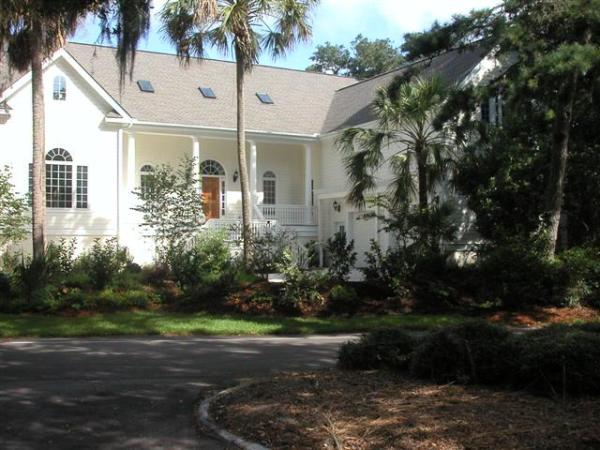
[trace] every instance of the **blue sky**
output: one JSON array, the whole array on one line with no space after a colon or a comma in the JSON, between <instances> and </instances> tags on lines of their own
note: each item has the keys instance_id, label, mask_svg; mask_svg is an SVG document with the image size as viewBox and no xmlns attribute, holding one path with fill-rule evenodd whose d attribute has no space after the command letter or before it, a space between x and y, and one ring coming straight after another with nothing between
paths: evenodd
<instances>
[{"instance_id":1,"label":"blue sky","mask_svg":"<svg viewBox=\"0 0 600 450\"><path fill-rule=\"evenodd\" d=\"M322 0L313 15L313 38L311 42L295 48L288 56L274 61L267 55L262 56L260 63L299 69L305 69L310 63L309 59L317 45L329 41L336 44L349 44L359 32L372 39L379 38L390 38L399 46L404 33L424 30L435 20L446 21L455 13L466 13L472 9L497 5L500 0ZM174 51L164 40L160 32L160 25L155 17L153 21L152 30L147 40L141 43L140 49L167 52ZM98 35L98 26L88 21L71 40L78 42L94 43ZM159 11L167 0L155 0L155 14ZM224 58L220 53L210 51L206 56Z\"/></svg>"}]
</instances>

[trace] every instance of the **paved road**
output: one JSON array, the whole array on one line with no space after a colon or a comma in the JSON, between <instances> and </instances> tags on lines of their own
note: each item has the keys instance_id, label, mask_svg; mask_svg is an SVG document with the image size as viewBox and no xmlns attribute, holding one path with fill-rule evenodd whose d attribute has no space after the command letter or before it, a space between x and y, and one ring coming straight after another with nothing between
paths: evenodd
<instances>
[{"instance_id":1,"label":"paved road","mask_svg":"<svg viewBox=\"0 0 600 450\"><path fill-rule=\"evenodd\" d=\"M314 369L333 365L338 346L349 336L303 338L140 338L23 340L0 343L0 449L170 449L223 449L222 445L195 429L194 404L211 392L234 385L245 378L264 375L281 370Z\"/></svg>"}]
</instances>

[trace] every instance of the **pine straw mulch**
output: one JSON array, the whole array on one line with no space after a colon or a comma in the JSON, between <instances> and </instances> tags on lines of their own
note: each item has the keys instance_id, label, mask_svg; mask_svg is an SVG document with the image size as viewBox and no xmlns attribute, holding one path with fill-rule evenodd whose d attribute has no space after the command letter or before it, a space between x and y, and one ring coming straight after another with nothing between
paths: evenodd
<instances>
[{"instance_id":1,"label":"pine straw mulch","mask_svg":"<svg viewBox=\"0 0 600 450\"><path fill-rule=\"evenodd\" d=\"M470 386L434 385L383 372L342 372L333 370L306 374L285 374L249 387L222 399L213 406L212 413L218 423L234 433L274 449L347 449L358 450L411 449L600 449L600 398L572 399L564 403L528 394Z\"/></svg>"}]
</instances>

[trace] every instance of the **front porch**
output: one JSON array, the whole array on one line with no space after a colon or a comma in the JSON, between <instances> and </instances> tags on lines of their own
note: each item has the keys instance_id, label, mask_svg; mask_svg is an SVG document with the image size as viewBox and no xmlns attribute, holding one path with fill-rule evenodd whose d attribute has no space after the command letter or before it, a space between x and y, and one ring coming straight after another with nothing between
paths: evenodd
<instances>
[{"instance_id":1,"label":"front porch","mask_svg":"<svg viewBox=\"0 0 600 450\"><path fill-rule=\"evenodd\" d=\"M132 233L135 237L141 218L131 209L137 200L131 192L143 184L143 177L152 173L155 168L162 165L176 166L188 156L197 162L198 177L201 181L199 188L202 195L207 222L205 227L212 229L230 229L241 222L241 190L235 138L165 133L148 130L132 130L122 132L119 160L122 168L121 176L122 186L120 211L122 235ZM259 228L281 226L292 230L300 236L313 239L317 238L318 215L313 204L313 144L309 142L266 139L262 141L251 139L248 143L248 161L251 195L253 203L252 213L254 226Z\"/></svg>"}]
</instances>

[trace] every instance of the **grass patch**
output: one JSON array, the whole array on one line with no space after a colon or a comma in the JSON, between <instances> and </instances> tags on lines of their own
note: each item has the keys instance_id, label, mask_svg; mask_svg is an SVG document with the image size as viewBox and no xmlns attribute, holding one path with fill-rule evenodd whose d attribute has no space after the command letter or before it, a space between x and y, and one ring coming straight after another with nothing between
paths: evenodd
<instances>
[{"instance_id":1,"label":"grass patch","mask_svg":"<svg viewBox=\"0 0 600 450\"><path fill-rule=\"evenodd\" d=\"M0 314L0 338L29 337L74 337L128 335L176 335L180 336L199 335L271 335L298 334L302 335L353 332L364 332L393 327L402 327L415 330L426 330L460 323L467 319L457 315L412 315L360 316L348 318L331 317L327 318L286 318L215 315L203 313L185 314L158 312L123 312L108 314L99 314L87 317L74 317Z\"/></svg>"}]
</instances>

